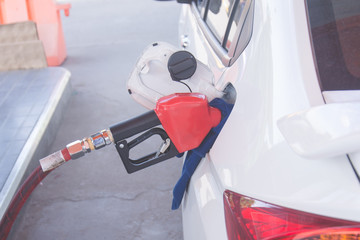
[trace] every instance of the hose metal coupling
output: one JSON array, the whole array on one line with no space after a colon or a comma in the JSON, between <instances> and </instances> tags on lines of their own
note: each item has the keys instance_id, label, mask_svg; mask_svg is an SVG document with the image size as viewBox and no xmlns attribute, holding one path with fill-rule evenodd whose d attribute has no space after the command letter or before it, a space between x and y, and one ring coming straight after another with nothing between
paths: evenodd
<instances>
[{"instance_id":1,"label":"hose metal coupling","mask_svg":"<svg viewBox=\"0 0 360 240\"><path fill-rule=\"evenodd\" d=\"M110 136L111 136L108 132L107 130L102 130L101 132L91 135L90 139L91 139L92 144L96 150L101 148L105 146L110 144L112 142Z\"/></svg>"},{"instance_id":2,"label":"hose metal coupling","mask_svg":"<svg viewBox=\"0 0 360 240\"><path fill-rule=\"evenodd\" d=\"M96 150L101 148L112 143L113 139L110 130L103 130L101 131L90 136L90 137L75 141L67 145L66 147L69 152L71 159L76 159L81 157L85 155L85 153L91 152L91 150Z\"/></svg>"}]
</instances>

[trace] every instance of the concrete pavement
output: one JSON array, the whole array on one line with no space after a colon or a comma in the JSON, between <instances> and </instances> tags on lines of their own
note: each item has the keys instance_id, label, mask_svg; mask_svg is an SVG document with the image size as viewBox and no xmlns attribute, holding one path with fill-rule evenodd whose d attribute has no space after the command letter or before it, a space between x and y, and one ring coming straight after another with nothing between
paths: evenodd
<instances>
[{"instance_id":1,"label":"concrete pavement","mask_svg":"<svg viewBox=\"0 0 360 240\"><path fill-rule=\"evenodd\" d=\"M15 225L9 239L88 239L182 239L181 211L171 211L172 189L181 173L182 161L178 159L172 159L128 176L113 145L78 160L70 162L51 173L34 192ZM69 18L62 17L68 53L68 57L63 66L72 72L71 79L73 90L68 107L49 153L62 149L65 144L89 135L110 125L147 111L131 99L127 92L126 81L138 57L146 46L155 41L165 41L177 45L177 30L178 18L181 6L174 1L166 2L147 0L128 1L124 0L73 0ZM157 149L157 145L149 143L143 151Z\"/></svg>"}]
</instances>

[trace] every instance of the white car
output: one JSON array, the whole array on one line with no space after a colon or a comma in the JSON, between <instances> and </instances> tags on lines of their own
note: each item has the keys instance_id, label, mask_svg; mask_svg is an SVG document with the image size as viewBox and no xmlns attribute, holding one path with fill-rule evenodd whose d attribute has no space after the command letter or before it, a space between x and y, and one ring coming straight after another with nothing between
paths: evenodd
<instances>
[{"instance_id":1,"label":"white car","mask_svg":"<svg viewBox=\"0 0 360 240\"><path fill-rule=\"evenodd\" d=\"M179 34L181 45L210 68L215 77L216 87L221 89L231 82L237 93L236 102L228 120L209 154L201 162L192 177L182 202L184 239L246 239L360 239L360 105L360 0L198 0L182 5Z\"/></svg>"}]
</instances>

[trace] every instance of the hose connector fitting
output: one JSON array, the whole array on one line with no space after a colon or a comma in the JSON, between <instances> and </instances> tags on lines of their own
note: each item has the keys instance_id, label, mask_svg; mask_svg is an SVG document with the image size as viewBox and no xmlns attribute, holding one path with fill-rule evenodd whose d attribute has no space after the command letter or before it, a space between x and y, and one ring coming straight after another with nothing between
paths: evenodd
<instances>
[{"instance_id":1,"label":"hose connector fitting","mask_svg":"<svg viewBox=\"0 0 360 240\"><path fill-rule=\"evenodd\" d=\"M89 137L82 140L78 140L71 143L66 146L72 159L76 159L81 157L85 155L85 153L88 153L92 151L90 150L96 150L102 148L107 145L111 144L113 141L112 136L110 130L103 130L99 132L94 134Z\"/></svg>"},{"instance_id":2,"label":"hose connector fitting","mask_svg":"<svg viewBox=\"0 0 360 240\"><path fill-rule=\"evenodd\" d=\"M49 171L61 165L67 161L71 159L77 159L92 151L92 150L96 150L101 148L114 142L113 137L110 130L103 130L87 138L80 140L75 141L67 145L65 149L62 150L48 156L40 160L40 164L44 172Z\"/></svg>"},{"instance_id":3,"label":"hose connector fitting","mask_svg":"<svg viewBox=\"0 0 360 240\"><path fill-rule=\"evenodd\" d=\"M78 140L66 145L66 147L71 157L71 159L76 159L81 157L85 155L85 151L86 152L91 149L86 147L88 146L85 145L86 141L82 140L83 141Z\"/></svg>"},{"instance_id":4,"label":"hose connector fitting","mask_svg":"<svg viewBox=\"0 0 360 240\"><path fill-rule=\"evenodd\" d=\"M101 148L112 143L111 136L110 138L111 134L110 131L106 130L103 130L97 133L92 135L90 138L92 144L96 150Z\"/></svg>"}]
</instances>

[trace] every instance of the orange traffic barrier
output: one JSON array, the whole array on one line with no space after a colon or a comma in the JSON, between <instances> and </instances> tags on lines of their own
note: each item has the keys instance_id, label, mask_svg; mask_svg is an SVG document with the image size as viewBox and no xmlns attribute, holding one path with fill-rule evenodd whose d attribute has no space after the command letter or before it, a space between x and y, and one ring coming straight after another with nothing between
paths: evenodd
<instances>
[{"instance_id":1,"label":"orange traffic barrier","mask_svg":"<svg viewBox=\"0 0 360 240\"><path fill-rule=\"evenodd\" d=\"M3 24L13 23L27 21L28 19L28 13L26 4L26 0L0 0L0 23Z\"/></svg>"},{"instance_id":2,"label":"orange traffic barrier","mask_svg":"<svg viewBox=\"0 0 360 240\"><path fill-rule=\"evenodd\" d=\"M49 66L56 66L61 64L65 60L66 56L66 47L64 38L60 12L64 9L65 16L69 16L69 10L71 6L70 4L57 4L52 0L26 0L28 9L29 20L36 22L39 36L39 38L43 43L45 51L47 57L47 61Z\"/></svg>"},{"instance_id":3,"label":"orange traffic barrier","mask_svg":"<svg viewBox=\"0 0 360 240\"><path fill-rule=\"evenodd\" d=\"M69 9L71 8L71 4L56 4L54 0L0 0L0 23L5 24L31 20L36 22L39 38L42 41L47 59L48 66L58 66L66 59L66 48L61 20L61 10L64 10L65 16L69 16Z\"/></svg>"}]
</instances>

